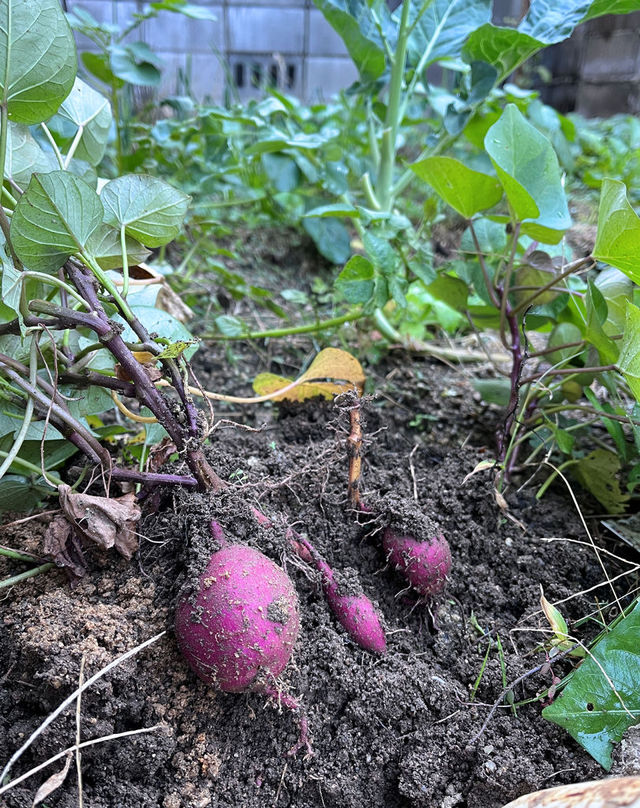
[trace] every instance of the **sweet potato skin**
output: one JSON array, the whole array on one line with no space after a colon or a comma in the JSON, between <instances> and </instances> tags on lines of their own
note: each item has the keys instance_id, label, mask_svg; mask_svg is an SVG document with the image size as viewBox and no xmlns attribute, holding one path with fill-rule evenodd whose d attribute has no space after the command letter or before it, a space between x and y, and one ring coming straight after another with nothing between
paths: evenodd
<instances>
[{"instance_id":1,"label":"sweet potato skin","mask_svg":"<svg viewBox=\"0 0 640 808\"><path fill-rule=\"evenodd\" d=\"M446 585L447 577L451 569L452 561L449 544L443 536L439 534L429 539L420 541L411 536L398 535L393 529L387 527L383 534L383 547L388 559L403 575L412 587L424 598L431 598L441 593Z\"/></svg>"}]
</instances>

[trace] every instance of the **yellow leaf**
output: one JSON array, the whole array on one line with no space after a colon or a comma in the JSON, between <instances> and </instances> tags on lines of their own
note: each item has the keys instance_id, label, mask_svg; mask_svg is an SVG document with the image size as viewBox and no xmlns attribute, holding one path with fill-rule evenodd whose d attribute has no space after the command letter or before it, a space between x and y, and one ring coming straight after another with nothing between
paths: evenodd
<instances>
[{"instance_id":1,"label":"yellow leaf","mask_svg":"<svg viewBox=\"0 0 640 808\"><path fill-rule=\"evenodd\" d=\"M315 358L307 370L298 379L295 387L287 390L279 396L274 396L273 400L282 400L301 401L318 396L330 399L334 396L355 388L361 396L364 388L365 374L358 360L350 354L340 349L328 348L321 351ZM253 381L253 389L259 395L271 394L294 384L293 380L271 373L261 373ZM332 382L322 381L324 379L337 380Z\"/></svg>"},{"instance_id":2,"label":"yellow leaf","mask_svg":"<svg viewBox=\"0 0 640 808\"><path fill-rule=\"evenodd\" d=\"M132 351L132 354L138 363L143 364L147 364L155 360L156 358L153 354L147 351Z\"/></svg>"}]
</instances>

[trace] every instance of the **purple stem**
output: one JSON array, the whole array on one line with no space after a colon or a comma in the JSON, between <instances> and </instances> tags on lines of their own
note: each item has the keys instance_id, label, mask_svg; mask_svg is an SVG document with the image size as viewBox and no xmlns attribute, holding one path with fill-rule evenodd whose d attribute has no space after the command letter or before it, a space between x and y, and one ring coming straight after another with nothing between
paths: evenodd
<instances>
[{"instance_id":1,"label":"purple stem","mask_svg":"<svg viewBox=\"0 0 640 808\"><path fill-rule=\"evenodd\" d=\"M499 434L498 445L498 461L504 461L506 455L507 447L512 427L515 420L519 399L520 381L524 360L519 322L509 303L507 301L505 312L511 338L510 351L512 355L512 365L510 375L510 397L504 424Z\"/></svg>"}]
</instances>

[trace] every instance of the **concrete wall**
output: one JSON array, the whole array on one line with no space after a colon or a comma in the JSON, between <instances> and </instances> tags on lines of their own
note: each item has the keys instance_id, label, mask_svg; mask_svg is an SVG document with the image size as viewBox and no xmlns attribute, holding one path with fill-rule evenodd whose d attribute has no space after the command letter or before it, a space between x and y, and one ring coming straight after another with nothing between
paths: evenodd
<instances>
[{"instance_id":1,"label":"concrete wall","mask_svg":"<svg viewBox=\"0 0 640 808\"><path fill-rule=\"evenodd\" d=\"M265 83L271 81L286 91L309 101L325 98L350 85L357 77L357 72L340 39L310 0L190 0L211 10L217 18L215 22L195 20L173 13L162 12L154 19L146 22L137 30L135 38L145 41L164 61L162 94L171 94L185 90L181 77L187 76L191 92L198 99L222 100L226 88L233 84L240 99L259 94ZM123 26L132 19L132 14L142 9L143 3L129 0L67 0L70 9L77 5L87 10L97 19ZM95 46L83 37L78 37L79 50L93 50Z\"/></svg>"},{"instance_id":2,"label":"concrete wall","mask_svg":"<svg viewBox=\"0 0 640 808\"><path fill-rule=\"evenodd\" d=\"M640 113L640 11L627 15L610 15L593 20L578 28L569 40L545 51L543 63L552 73L551 83L540 88L546 101L562 111L575 111L588 117L605 116L621 112Z\"/></svg>"}]
</instances>

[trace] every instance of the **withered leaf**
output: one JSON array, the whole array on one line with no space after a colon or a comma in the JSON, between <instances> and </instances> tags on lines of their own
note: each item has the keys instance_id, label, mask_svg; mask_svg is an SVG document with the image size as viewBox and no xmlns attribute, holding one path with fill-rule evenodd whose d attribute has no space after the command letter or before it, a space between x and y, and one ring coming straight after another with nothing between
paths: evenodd
<instances>
[{"instance_id":1,"label":"withered leaf","mask_svg":"<svg viewBox=\"0 0 640 808\"><path fill-rule=\"evenodd\" d=\"M87 567L79 538L76 535L72 526L63 514L57 514L49 524L45 532L43 544L45 553L52 558L57 566L66 568L76 578L82 578L86 572Z\"/></svg>"},{"instance_id":2,"label":"withered leaf","mask_svg":"<svg viewBox=\"0 0 640 808\"><path fill-rule=\"evenodd\" d=\"M101 497L72 492L70 486L62 484L58 488L61 508L63 512L72 523L79 534L85 539L96 543L107 550L113 547L129 560L137 549L138 543L134 527L141 517L141 510L136 501L135 493L128 493L118 498Z\"/></svg>"},{"instance_id":3,"label":"withered leaf","mask_svg":"<svg viewBox=\"0 0 640 808\"><path fill-rule=\"evenodd\" d=\"M72 754L68 753L63 768L58 772L50 776L39 788L35 795L32 808L43 802L46 798L63 784L67 776L72 759Z\"/></svg>"}]
</instances>

